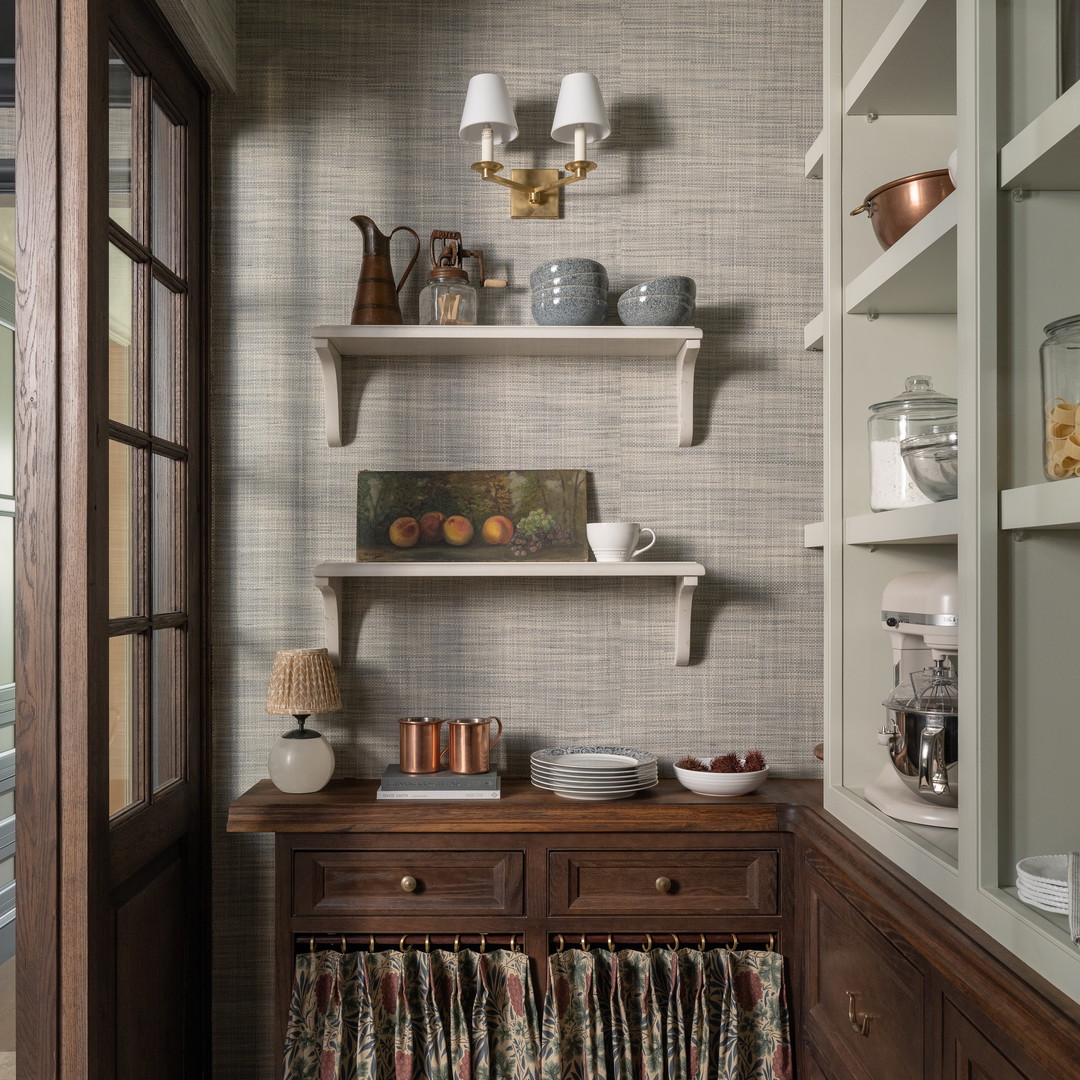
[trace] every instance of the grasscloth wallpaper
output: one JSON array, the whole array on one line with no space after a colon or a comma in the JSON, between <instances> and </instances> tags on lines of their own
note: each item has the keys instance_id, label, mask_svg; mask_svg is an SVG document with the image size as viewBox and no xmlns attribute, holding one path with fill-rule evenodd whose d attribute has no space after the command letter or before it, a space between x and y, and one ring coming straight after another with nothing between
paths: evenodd
<instances>
[{"instance_id":1,"label":"grasscloth wallpaper","mask_svg":"<svg viewBox=\"0 0 1080 1080\"><path fill-rule=\"evenodd\" d=\"M337 750L338 774L374 778L395 755L399 715L500 715L508 731L495 757L504 775L524 774L530 750L553 743L610 740L656 751L666 766L683 753L760 747L780 776L815 776L812 747L821 737L821 555L802 549L802 526L821 517L821 409L819 356L802 351L802 327L820 308L820 188L803 177L803 156L820 126L820 3L731 0L512 3L379 0L239 0L239 94L214 106L213 351L213 663L216 1078L273 1076L278 1053L272 1038L272 838L225 834L228 802L266 774L267 751L283 724L263 711L274 650L323 644L323 605L311 577L316 562L350 558L355 544L355 480L358 469L588 468L590 519L635 520L654 528L660 540L646 558L699 560L708 571L695 596L690 667L673 667L671 581L346 582L342 712L316 721ZM629 285L673 272L695 277L704 341L697 367L694 446L677 448L674 376L669 364L578 357L387 360L344 365L344 448L326 446L323 390L310 340L313 325L348 322L362 254L361 237L348 218L360 212L389 228L456 229L512 287L481 293L481 322L529 324L528 272L548 257L586 255L608 266L614 298ZM521 137L499 154L508 167L554 167L573 155L548 135L561 75L584 69L600 78L615 131L594 153L600 169L566 193L560 222L509 221L506 194L468 170L479 151L456 137L467 78L483 70L503 73L515 101ZM401 291L406 322L415 322L420 272Z\"/></svg>"}]
</instances>

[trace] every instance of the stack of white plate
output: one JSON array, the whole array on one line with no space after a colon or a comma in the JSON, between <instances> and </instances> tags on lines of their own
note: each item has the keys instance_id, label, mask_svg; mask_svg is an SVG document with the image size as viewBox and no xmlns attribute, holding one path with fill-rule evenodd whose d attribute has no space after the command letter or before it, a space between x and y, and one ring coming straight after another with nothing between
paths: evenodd
<instances>
[{"instance_id":1,"label":"stack of white plate","mask_svg":"<svg viewBox=\"0 0 1080 1080\"><path fill-rule=\"evenodd\" d=\"M1020 899L1026 903L1047 911L1064 914L1069 912L1069 893L1067 879L1068 855L1046 855L1026 858L1017 863L1017 886Z\"/></svg>"},{"instance_id":2,"label":"stack of white plate","mask_svg":"<svg viewBox=\"0 0 1080 1080\"><path fill-rule=\"evenodd\" d=\"M653 754L617 746L566 746L547 748L533 752L530 759L532 784L566 798L582 800L611 800L629 797L658 783L657 758Z\"/></svg>"}]
</instances>

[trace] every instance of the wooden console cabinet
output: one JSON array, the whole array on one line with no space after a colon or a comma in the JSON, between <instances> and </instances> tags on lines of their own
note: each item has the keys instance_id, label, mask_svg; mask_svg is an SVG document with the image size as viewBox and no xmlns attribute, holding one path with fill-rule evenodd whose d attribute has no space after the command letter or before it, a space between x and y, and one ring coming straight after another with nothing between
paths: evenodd
<instances>
[{"instance_id":1,"label":"wooden console cabinet","mask_svg":"<svg viewBox=\"0 0 1080 1080\"><path fill-rule=\"evenodd\" d=\"M276 1013L283 1038L295 951L347 942L349 949L398 943L447 946L453 939L524 948L533 959L538 994L544 991L547 955L562 944L639 942L649 934L657 945L738 942L784 953L796 1030L799 1080L1074 1080L1080 1076L1080 1008L880 856L821 809L821 784L814 781L772 781L754 795L727 800L694 795L670 780L627 801L574 803L534 788L525 781L505 781L500 801L375 801L376 781L342 781L312 795L284 795L264 780L232 804L229 831L276 833Z\"/></svg>"}]
</instances>

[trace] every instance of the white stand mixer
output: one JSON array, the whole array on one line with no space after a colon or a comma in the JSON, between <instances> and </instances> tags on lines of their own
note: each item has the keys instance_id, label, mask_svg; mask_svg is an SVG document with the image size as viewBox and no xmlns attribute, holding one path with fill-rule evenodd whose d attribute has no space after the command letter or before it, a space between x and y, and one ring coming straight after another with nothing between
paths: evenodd
<instances>
[{"instance_id":1,"label":"white stand mixer","mask_svg":"<svg viewBox=\"0 0 1080 1080\"><path fill-rule=\"evenodd\" d=\"M916 572L899 575L886 585L882 598L882 628L890 635L893 659L893 687L906 682L913 673L930 666L936 660L947 660L955 671L958 646L958 575L952 572ZM881 773L865 790L867 800L891 817L916 824L947 828L958 827L957 806L939 804L919 796L902 778L890 757ZM883 728L878 740L887 747L891 744L894 736Z\"/></svg>"}]
</instances>

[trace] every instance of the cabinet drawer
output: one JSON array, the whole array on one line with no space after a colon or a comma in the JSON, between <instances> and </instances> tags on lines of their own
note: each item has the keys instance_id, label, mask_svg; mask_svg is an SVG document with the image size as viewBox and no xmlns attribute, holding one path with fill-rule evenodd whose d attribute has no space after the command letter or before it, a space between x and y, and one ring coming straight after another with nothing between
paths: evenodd
<instances>
[{"instance_id":1,"label":"cabinet drawer","mask_svg":"<svg viewBox=\"0 0 1080 1080\"><path fill-rule=\"evenodd\" d=\"M521 852L485 851L414 851L299 851L295 853L293 903L294 915L385 915L461 914L520 915L522 911L523 857Z\"/></svg>"},{"instance_id":2,"label":"cabinet drawer","mask_svg":"<svg viewBox=\"0 0 1080 1080\"><path fill-rule=\"evenodd\" d=\"M816 873L809 874L809 948L806 1010L808 1028L815 1043L828 1047L828 1059L844 1063L840 1073L862 1080L919 1080L923 1075L924 1054L923 977L921 971L911 962L850 903Z\"/></svg>"},{"instance_id":3,"label":"cabinet drawer","mask_svg":"<svg viewBox=\"0 0 1080 1080\"><path fill-rule=\"evenodd\" d=\"M549 854L550 886L549 904L551 914L658 914L698 915L741 914L771 915L777 912L777 852L759 850L631 852L553 851Z\"/></svg>"}]
</instances>

